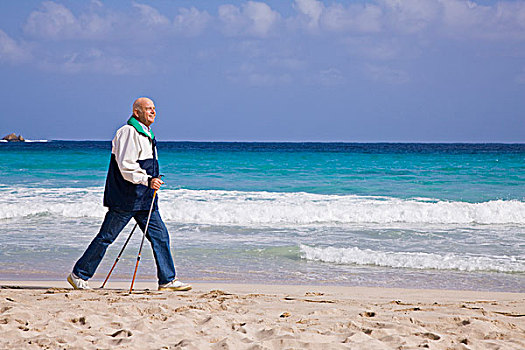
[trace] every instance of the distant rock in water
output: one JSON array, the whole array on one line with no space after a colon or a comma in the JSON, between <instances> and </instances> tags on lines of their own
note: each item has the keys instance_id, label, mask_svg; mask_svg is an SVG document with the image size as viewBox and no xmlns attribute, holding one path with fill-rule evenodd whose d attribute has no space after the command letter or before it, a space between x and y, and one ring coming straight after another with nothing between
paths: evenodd
<instances>
[{"instance_id":1,"label":"distant rock in water","mask_svg":"<svg viewBox=\"0 0 525 350\"><path fill-rule=\"evenodd\" d=\"M25 140L22 135L17 135L13 133L12 133L8 135L7 135L1 139L8 141L9 142L24 142Z\"/></svg>"}]
</instances>

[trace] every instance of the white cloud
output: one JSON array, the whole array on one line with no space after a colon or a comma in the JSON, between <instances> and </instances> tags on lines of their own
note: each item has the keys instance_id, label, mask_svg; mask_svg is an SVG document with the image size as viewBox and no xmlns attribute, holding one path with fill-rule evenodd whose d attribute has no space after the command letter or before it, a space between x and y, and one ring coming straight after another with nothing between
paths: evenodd
<instances>
[{"instance_id":1,"label":"white cloud","mask_svg":"<svg viewBox=\"0 0 525 350\"><path fill-rule=\"evenodd\" d=\"M244 26L246 26L246 20L241 13L241 10L237 7L233 5L228 4L219 6L218 11L219 20L223 23L223 30L226 35L234 35L239 34Z\"/></svg>"},{"instance_id":2,"label":"white cloud","mask_svg":"<svg viewBox=\"0 0 525 350\"><path fill-rule=\"evenodd\" d=\"M458 38L503 39L513 38L521 40L525 38L525 1L500 1L490 5L481 5L473 1L457 0L380 0L346 4L339 2L326 3L316 0L294 0L293 7L298 15L286 19L294 28L298 27L314 33L329 32L356 33L413 34L417 34L426 30L432 30L435 35L446 35Z\"/></svg>"},{"instance_id":3,"label":"white cloud","mask_svg":"<svg viewBox=\"0 0 525 350\"><path fill-rule=\"evenodd\" d=\"M414 34L431 28L436 36L446 35L455 39L467 38L486 39L525 39L525 1L499 1L492 4L484 5L474 1L464 0L379 0L380 6L384 9L385 15L382 21L393 31L408 34Z\"/></svg>"},{"instance_id":4,"label":"white cloud","mask_svg":"<svg viewBox=\"0 0 525 350\"><path fill-rule=\"evenodd\" d=\"M243 12L249 19L251 23L251 27L250 29L255 35L262 36L267 36L279 19L280 15L276 12L271 9L267 4L260 2L248 1L248 3L243 6Z\"/></svg>"},{"instance_id":5,"label":"white cloud","mask_svg":"<svg viewBox=\"0 0 525 350\"><path fill-rule=\"evenodd\" d=\"M365 2L345 4L341 0L333 2L324 2L317 0L294 0L293 5L295 13L284 19L294 28L312 33L325 33L330 36L332 32L351 35L361 33L366 33L415 35L424 31L432 31L431 35L440 36L445 35L450 38L502 39L525 40L525 1L500 1L490 5L481 5L473 1L457 0L370 0ZM134 13L111 11L104 7L101 1L93 0L80 14L76 15L64 5L51 1L44 1L38 10L32 11L23 27L26 34L36 38L57 40L78 39L102 39L130 37L143 32L147 34L153 29L163 29L162 33L154 32L158 36L175 35L196 36L214 27L210 25L216 20L221 26L222 32L228 36L253 36L261 38L269 37L276 33L282 20L281 14L274 10L265 2L247 1L237 5L225 4L218 6L218 14L215 18L207 12L194 7L177 9L178 13L172 17L147 4L135 2L131 6L138 11ZM138 21L141 25L137 26L131 25Z\"/></svg>"},{"instance_id":6,"label":"white cloud","mask_svg":"<svg viewBox=\"0 0 525 350\"><path fill-rule=\"evenodd\" d=\"M519 1L514 2L506 1L502 1L490 6L483 6L471 1L449 0L439 0L444 9L443 22L445 26L444 31L449 35L460 38L465 37L484 39L516 39L521 40L525 39L525 2Z\"/></svg>"},{"instance_id":7,"label":"white cloud","mask_svg":"<svg viewBox=\"0 0 525 350\"><path fill-rule=\"evenodd\" d=\"M42 2L41 10L33 11L30 15L24 27L25 32L36 37L51 39L61 39L74 37L81 32L81 28L77 19L69 9L62 5L51 1Z\"/></svg>"},{"instance_id":8,"label":"white cloud","mask_svg":"<svg viewBox=\"0 0 525 350\"><path fill-rule=\"evenodd\" d=\"M334 5L327 7L321 18L322 27L332 31L345 31L368 32L380 32L382 25L381 21L382 17L382 11L380 7L374 5L366 4L362 5L358 4L350 5L346 8L340 4L334 4Z\"/></svg>"},{"instance_id":9,"label":"white cloud","mask_svg":"<svg viewBox=\"0 0 525 350\"><path fill-rule=\"evenodd\" d=\"M444 9L444 14L443 21L446 26L450 28L459 29L470 28L482 25L484 21L490 18L491 7L487 6L482 6L470 1L444 0L442 2Z\"/></svg>"},{"instance_id":10,"label":"white cloud","mask_svg":"<svg viewBox=\"0 0 525 350\"><path fill-rule=\"evenodd\" d=\"M102 16L92 11L84 13L77 17L67 8L63 5L51 1L47 1L42 3L40 10L33 11L29 16L23 28L25 33L36 38L55 40L80 39L102 39L109 33L114 33L114 29L120 21L119 16L109 14ZM103 5L94 2L91 7L97 11Z\"/></svg>"},{"instance_id":11,"label":"white cloud","mask_svg":"<svg viewBox=\"0 0 525 350\"><path fill-rule=\"evenodd\" d=\"M104 12L100 14L93 12L82 13L78 18L81 32L77 35L76 39L87 39L110 40L116 36L113 35L121 35L120 29L127 26L126 20L117 14L109 12Z\"/></svg>"},{"instance_id":12,"label":"white cloud","mask_svg":"<svg viewBox=\"0 0 525 350\"><path fill-rule=\"evenodd\" d=\"M149 39L154 32L156 39L167 38L171 35L196 36L203 32L212 18L206 11L200 11L195 8L179 8L178 13L172 21L157 9L149 5L136 2L131 3L134 10L131 15L127 13L111 11L103 7L103 4L94 0L85 11L76 16L66 6L50 1L42 2L41 9L31 12L24 26L24 32L33 37L41 39L54 40L85 39L97 39L106 41L127 39L138 40Z\"/></svg>"},{"instance_id":13,"label":"white cloud","mask_svg":"<svg viewBox=\"0 0 525 350\"><path fill-rule=\"evenodd\" d=\"M392 28L395 30L406 33L415 33L426 29L432 24L437 22L442 15L443 11L443 6L439 0L380 0L381 5L385 11L386 19Z\"/></svg>"},{"instance_id":14,"label":"white cloud","mask_svg":"<svg viewBox=\"0 0 525 350\"><path fill-rule=\"evenodd\" d=\"M31 57L29 50L18 43L6 34L4 31L0 30L0 62L21 63L27 61Z\"/></svg>"},{"instance_id":15,"label":"white cloud","mask_svg":"<svg viewBox=\"0 0 525 350\"><path fill-rule=\"evenodd\" d=\"M168 26L170 23L169 19L165 16L161 14L158 10L148 5L144 4L137 3L133 3L133 6L139 10L140 14L139 21L144 25L151 27L157 27Z\"/></svg>"},{"instance_id":16,"label":"white cloud","mask_svg":"<svg viewBox=\"0 0 525 350\"><path fill-rule=\"evenodd\" d=\"M252 35L260 37L267 37L274 28L280 19L280 15L266 4L261 2L248 1L240 7L228 4L219 6L219 20L222 22L225 35Z\"/></svg>"},{"instance_id":17,"label":"white cloud","mask_svg":"<svg viewBox=\"0 0 525 350\"><path fill-rule=\"evenodd\" d=\"M199 11L194 6L189 9L185 8L179 8L179 13L174 19L174 26L177 32L183 34L187 36L196 36L202 33L212 18L206 11Z\"/></svg>"},{"instance_id":18,"label":"white cloud","mask_svg":"<svg viewBox=\"0 0 525 350\"><path fill-rule=\"evenodd\" d=\"M377 65L367 64L365 67L365 73L367 77L374 81L395 85L403 84L409 82L410 78L407 72L400 70L391 68L385 65Z\"/></svg>"},{"instance_id":19,"label":"white cloud","mask_svg":"<svg viewBox=\"0 0 525 350\"><path fill-rule=\"evenodd\" d=\"M352 4L345 6L340 3L333 3L327 6L320 1L316 0L295 0L293 6L297 13L297 16L288 20L294 27L304 28L309 31L315 33L319 33L323 31L333 31L342 32L346 31L369 32L378 32L381 28L381 20L382 12L381 8L373 4Z\"/></svg>"},{"instance_id":20,"label":"white cloud","mask_svg":"<svg viewBox=\"0 0 525 350\"><path fill-rule=\"evenodd\" d=\"M11 37L0 31L0 59L4 62L14 62L30 56L28 46L40 51L41 60L68 67L65 71L103 71L104 60L112 72L125 72L120 63L123 57L140 60L139 53L129 53L129 44L153 38L160 49L147 57L153 61L166 54L177 55L172 47L172 38L190 38L197 44L212 38L196 39L199 35L218 32L235 40L214 39L224 42L205 48L190 44L189 60L200 57L201 62L212 56L216 59L230 55L262 64L256 68L240 70L254 84L267 85L286 82L292 72L296 80L298 70L322 71L319 76L334 77L337 69L343 69L349 57L360 64L379 62L377 66L367 66L366 71L369 78L394 83L401 83L411 80L406 72L389 68L388 62L417 58L423 50L430 47L438 52L443 41L473 40L471 46L492 39L494 47L516 43L514 53L522 56L525 48L520 44L525 38L525 1L501 1L484 5L462 0L368 0L351 2L340 0L294 0L292 14L286 15L280 14L263 1L241 1L233 4L209 5L218 9L218 15L211 15L196 2L193 8L176 7L163 12L144 0L128 3L127 8L110 7L110 2L103 3L98 0L92 0L83 7L75 7L75 13L59 2L45 0L38 9L29 14L23 27L25 39ZM95 51L81 51L88 43ZM62 61L65 54L68 58L67 64ZM265 76L264 70L275 72ZM52 40L64 43L50 43L45 40ZM106 50L111 43L111 50Z\"/></svg>"},{"instance_id":21,"label":"white cloud","mask_svg":"<svg viewBox=\"0 0 525 350\"><path fill-rule=\"evenodd\" d=\"M319 21L322 14L324 10L324 6L321 1L313 0L295 0L293 6L300 15L299 21L303 21L307 28L314 30L318 29L319 25Z\"/></svg>"}]
</instances>

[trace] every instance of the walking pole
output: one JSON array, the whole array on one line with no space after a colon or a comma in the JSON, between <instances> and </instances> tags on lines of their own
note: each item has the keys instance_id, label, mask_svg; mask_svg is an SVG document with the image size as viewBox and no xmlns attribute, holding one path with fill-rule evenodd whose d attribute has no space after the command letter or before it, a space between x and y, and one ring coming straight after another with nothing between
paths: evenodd
<instances>
[{"instance_id":1,"label":"walking pole","mask_svg":"<svg viewBox=\"0 0 525 350\"><path fill-rule=\"evenodd\" d=\"M138 225L138 223L136 223L133 228L125 243L117 257L107 276L102 285L100 288L104 288L106 283L108 280L112 272L119 260L124 251L134 232Z\"/></svg>"},{"instance_id":2,"label":"walking pole","mask_svg":"<svg viewBox=\"0 0 525 350\"><path fill-rule=\"evenodd\" d=\"M144 240L145 236L146 237L149 224L156 195L157 191L156 189L154 192L152 201L149 212L146 225L143 234L138 254L135 268L132 281L131 284L129 293L131 294L133 289L134 282L136 275L141 255L141 251L143 246ZM159 178L162 178L163 175L160 175Z\"/></svg>"}]
</instances>

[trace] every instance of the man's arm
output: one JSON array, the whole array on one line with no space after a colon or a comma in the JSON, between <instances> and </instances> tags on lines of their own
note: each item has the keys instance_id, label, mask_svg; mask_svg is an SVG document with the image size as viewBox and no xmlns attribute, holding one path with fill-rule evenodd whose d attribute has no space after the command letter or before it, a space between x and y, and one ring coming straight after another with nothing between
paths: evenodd
<instances>
[{"instance_id":1,"label":"man's arm","mask_svg":"<svg viewBox=\"0 0 525 350\"><path fill-rule=\"evenodd\" d=\"M113 149L119 169L124 179L132 183L148 186L148 180L150 177L145 170L141 168L138 162L140 146L138 137L141 137L131 128L122 128L117 133L113 141Z\"/></svg>"}]
</instances>

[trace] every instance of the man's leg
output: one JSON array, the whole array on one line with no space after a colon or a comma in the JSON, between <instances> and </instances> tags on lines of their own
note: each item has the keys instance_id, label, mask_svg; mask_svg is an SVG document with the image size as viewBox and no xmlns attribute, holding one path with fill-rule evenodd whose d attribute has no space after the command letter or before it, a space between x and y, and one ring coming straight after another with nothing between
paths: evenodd
<instances>
[{"instance_id":1,"label":"man's leg","mask_svg":"<svg viewBox=\"0 0 525 350\"><path fill-rule=\"evenodd\" d=\"M94 274L103 257L108 247L117 237L133 216L134 212L117 211L113 209L109 209L106 215L99 232L90 244L80 259L78 260L73 269L74 274L84 280L91 278Z\"/></svg>"},{"instance_id":2,"label":"man's leg","mask_svg":"<svg viewBox=\"0 0 525 350\"><path fill-rule=\"evenodd\" d=\"M146 238L147 237L151 244L157 268L157 276L159 285L168 283L175 279L176 273L170 249L170 238L166 227L162 220L158 211L153 211L151 217ZM144 231L146 224L148 215L148 211L141 211L136 213L135 218L139 224L140 228Z\"/></svg>"}]
</instances>

